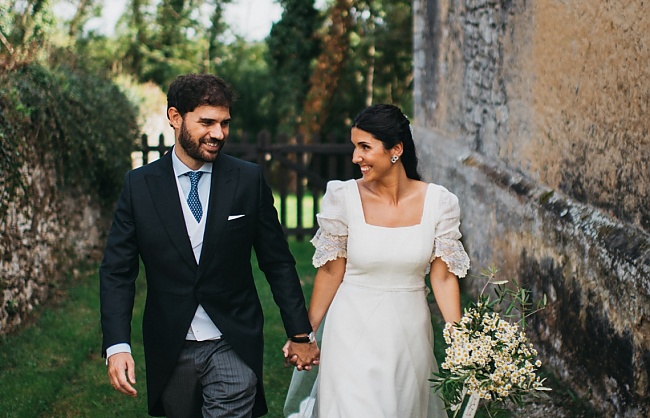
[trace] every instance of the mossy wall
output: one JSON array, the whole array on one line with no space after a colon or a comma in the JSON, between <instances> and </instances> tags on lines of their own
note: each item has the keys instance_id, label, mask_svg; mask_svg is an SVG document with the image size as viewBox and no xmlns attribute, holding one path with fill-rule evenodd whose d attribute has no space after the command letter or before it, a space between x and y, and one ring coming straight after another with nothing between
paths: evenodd
<instances>
[{"instance_id":1,"label":"mossy wall","mask_svg":"<svg viewBox=\"0 0 650 418\"><path fill-rule=\"evenodd\" d=\"M525 0L414 0L415 106L416 139L424 177L447 187L459 196L463 218L462 232L475 268L495 264L508 276L517 277L538 295L548 294L550 307L537 317L531 336L539 345L546 364L607 417L638 417L650 414L650 331L648 307L650 303L650 119L648 115L650 94L650 15L647 2Z\"/></svg>"},{"instance_id":2,"label":"mossy wall","mask_svg":"<svg viewBox=\"0 0 650 418\"><path fill-rule=\"evenodd\" d=\"M34 64L0 74L0 292L0 335L16 328L29 317L34 307L42 303L63 283L62 278L74 275L78 269L99 257L112 205L119 191L123 174L130 168L130 154L137 136L136 111L123 94L109 81L67 70L50 70Z\"/></svg>"}]
</instances>

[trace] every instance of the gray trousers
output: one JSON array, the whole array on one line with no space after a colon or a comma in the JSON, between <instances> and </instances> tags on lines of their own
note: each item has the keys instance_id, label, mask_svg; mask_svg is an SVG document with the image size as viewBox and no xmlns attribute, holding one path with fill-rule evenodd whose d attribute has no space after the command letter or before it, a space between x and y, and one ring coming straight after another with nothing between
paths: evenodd
<instances>
[{"instance_id":1,"label":"gray trousers","mask_svg":"<svg viewBox=\"0 0 650 418\"><path fill-rule=\"evenodd\" d=\"M198 418L203 417L218 418L247 418L252 416L252 410L255 398L257 378L253 371L239 358L225 339L211 341L186 341L175 369L162 395L162 401L167 418Z\"/></svg>"}]
</instances>

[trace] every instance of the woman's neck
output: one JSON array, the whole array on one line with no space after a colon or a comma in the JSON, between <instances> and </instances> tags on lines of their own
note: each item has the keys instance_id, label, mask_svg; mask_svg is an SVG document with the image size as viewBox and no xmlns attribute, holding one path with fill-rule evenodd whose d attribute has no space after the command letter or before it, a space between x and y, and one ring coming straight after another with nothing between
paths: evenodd
<instances>
[{"instance_id":1,"label":"woman's neck","mask_svg":"<svg viewBox=\"0 0 650 418\"><path fill-rule=\"evenodd\" d=\"M397 204L401 198L410 193L411 187L414 181L414 180L408 178L403 170L401 172L395 175L387 176L381 179L368 182L361 180L361 185L373 195L382 200L385 200Z\"/></svg>"}]
</instances>

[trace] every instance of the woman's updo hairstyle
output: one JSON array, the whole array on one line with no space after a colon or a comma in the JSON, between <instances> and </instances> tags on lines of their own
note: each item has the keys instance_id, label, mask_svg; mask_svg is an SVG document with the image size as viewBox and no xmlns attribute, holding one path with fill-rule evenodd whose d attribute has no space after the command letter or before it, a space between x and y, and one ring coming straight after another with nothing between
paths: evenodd
<instances>
[{"instance_id":1,"label":"woman's updo hairstyle","mask_svg":"<svg viewBox=\"0 0 650 418\"><path fill-rule=\"evenodd\" d=\"M417 158L409 120L397 106L385 104L378 104L369 107L360 112L355 118L352 126L368 133L382 142L385 149L389 150L401 142L403 145L403 152L401 159L408 178L416 180L421 180L417 170L418 162Z\"/></svg>"}]
</instances>

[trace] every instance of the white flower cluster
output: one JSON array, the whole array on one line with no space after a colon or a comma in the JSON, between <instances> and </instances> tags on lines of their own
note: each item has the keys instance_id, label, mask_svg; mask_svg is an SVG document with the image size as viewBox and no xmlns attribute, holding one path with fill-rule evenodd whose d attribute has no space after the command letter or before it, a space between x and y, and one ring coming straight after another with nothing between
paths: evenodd
<instances>
[{"instance_id":1,"label":"white flower cluster","mask_svg":"<svg viewBox=\"0 0 650 418\"><path fill-rule=\"evenodd\" d=\"M481 303L477 309L473 308L467 310L458 325L447 323L443 331L444 339L449 346L446 350L446 361L440 366L454 375L464 379L468 394L476 394L483 399L502 401L512 393L522 393L543 388L542 382L536 373L542 362L535 360L537 353L517 324L513 324L500 318L498 313L489 311L480 313Z\"/></svg>"}]
</instances>

